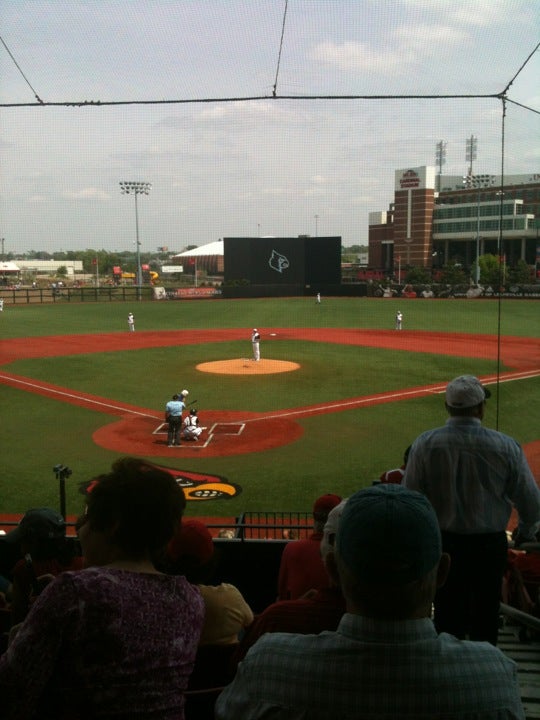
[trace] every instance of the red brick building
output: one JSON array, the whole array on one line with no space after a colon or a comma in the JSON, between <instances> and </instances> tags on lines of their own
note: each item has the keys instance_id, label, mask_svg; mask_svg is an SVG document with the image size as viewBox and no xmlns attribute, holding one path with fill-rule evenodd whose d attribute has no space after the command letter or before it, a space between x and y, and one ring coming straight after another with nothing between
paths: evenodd
<instances>
[{"instance_id":1,"label":"red brick building","mask_svg":"<svg viewBox=\"0 0 540 720\"><path fill-rule=\"evenodd\" d=\"M437 176L435 167L419 167L395 171L394 200L387 211L369 213L369 267L396 276L400 267L411 266L429 268L455 262L469 268L479 254L496 253L500 250L512 264L522 259L533 267L540 256L539 238L540 220L540 174L505 176L503 186L499 175L472 175L464 180L464 176Z\"/></svg>"}]
</instances>

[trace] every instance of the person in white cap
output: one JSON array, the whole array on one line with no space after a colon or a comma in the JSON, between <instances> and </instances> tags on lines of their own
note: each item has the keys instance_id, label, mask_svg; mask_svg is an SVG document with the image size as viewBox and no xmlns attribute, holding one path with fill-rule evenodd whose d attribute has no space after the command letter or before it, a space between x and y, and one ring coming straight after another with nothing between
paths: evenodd
<instances>
[{"instance_id":1,"label":"person in white cap","mask_svg":"<svg viewBox=\"0 0 540 720\"><path fill-rule=\"evenodd\" d=\"M463 375L452 380L446 387L445 404L449 417L444 426L423 433L412 443L403 480L404 485L425 494L434 506L442 532L443 549L453 557L448 581L438 590L434 603L436 628L460 637L497 643L502 579L507 563L507 528L513 507L517 510L519 517L516 542L533 541L540 524L540 492L522 449L515 439L498 431L483 427L482 422L490 393L475 376Z\"/></svg>"},{"instance_id":2,"label":"person in white cap","mask_svg":"<svg viewBox=\"0 0 540 720\"><path fill-rule=\"evenodd\" d=\"M253 358L256 362L260 360L260 334L255 327L252 332L251 338L253 354Z\"/></svg>"},{"instance_id":3,"label":"person in white cap","mask_svg":"<svg viewBox=\"0 0 540 720\"><path fill-rule=\"evenodd\" d=\"M524 720L515 663L490 644L461 641L445 633L438 634L431 619L431 605L436 588L445 579L451 559L443 552L436 514L425 496L396 484L380 485L355 492L345 503L335 537L335 546L328 552L327 565L346 598L346 609L335 631L306 634L269 631L252 646L238 668L235 677L216 700L215 720L235 720L239 718L285 720L344 718L393 718L397 719L440 718L455 720L466 718Z\"/></svg>"}]
</instances>

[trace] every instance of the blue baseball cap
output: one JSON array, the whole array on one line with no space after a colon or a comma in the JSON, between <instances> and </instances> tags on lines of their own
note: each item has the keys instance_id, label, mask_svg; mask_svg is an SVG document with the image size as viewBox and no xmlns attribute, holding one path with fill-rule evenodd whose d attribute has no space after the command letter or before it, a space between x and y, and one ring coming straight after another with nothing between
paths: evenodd
<instances>
[{"instance_id":1,"label":"blue baseball cap","mask_svg":"<svg viewBox=\"0 0 540 720\"><path fill-rule=\"evenodd\" d=\"M437 565L442 553L441 535L436 514L428 499L420 493L395 484L381 484L358 491L349 498L343 510L336 536L337 553L343 563L361 582L395 586L404 585L422 578Z\"/></svg>"},{"instance_id":2,"label":"blue baseball cap","mask_svg":"<svg viewBox=\"0 0 540 720\"><path fill-rule=\"evenodd\" d=\"M20 521L17 527L6 535L6 541L13 543L17 543L32 538L40 540L45 540L60 539L65 536L66 526L63 516L52 508L45 507L29 509Z\"/></svg>"}]
</instances>

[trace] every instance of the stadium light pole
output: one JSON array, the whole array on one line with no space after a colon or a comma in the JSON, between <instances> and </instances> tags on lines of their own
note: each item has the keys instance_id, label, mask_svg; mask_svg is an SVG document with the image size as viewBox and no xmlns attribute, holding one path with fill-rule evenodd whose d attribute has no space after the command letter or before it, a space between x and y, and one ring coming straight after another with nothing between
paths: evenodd
<instances>
[{"instance_id":1,"label":"stadium light pole","mask_svg":"<svg viewBox=\"0 0 540 720\"><path fill-rule=\"evenodd\" d=\"M136 277L136 281L138 290L137 295L139 302L141 299L142 271L141 265L139 231L138 208L138 195L143 194L148 195L151 188L151 184L147 182L133 181L120 181L120 186L122 194L133 194L135 202L136 243L137 272Z\"/></svg>"},{"instance_id":2,"label":"stadium light pole","mask_svg":"<svg viewBox=\"0 0 540 720\"><path fill-rule=\"evenodd\" d=\"M446 152L447 142L440 140L436 145L436 162L438 169L438 177L437 188L440 193L441 185L442 167L446 162Z\"/></svg>"},{"instance_id":3,"label":"stadium light pole","mask_svg":"<svg viewBox=\"0 0 540 720\"><path fill-rule=\"evenodd\" d=\"M463 184L469 189L477 189L477 211L476 234L476 258L475 279L475 283L478 287L480 278L480 267L479 263L480 251L480 206L481 190L493 186L496 178L493 175L485 174L476 175L468 174L463 177Z\"/></svg>"}]
</instances>

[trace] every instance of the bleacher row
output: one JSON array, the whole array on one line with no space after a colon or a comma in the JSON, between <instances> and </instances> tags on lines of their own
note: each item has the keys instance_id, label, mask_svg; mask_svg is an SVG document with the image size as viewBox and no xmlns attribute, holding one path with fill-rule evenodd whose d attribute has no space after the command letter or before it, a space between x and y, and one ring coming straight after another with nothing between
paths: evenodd
<instances>
[{"instance_id":1,"label":"bleacher row","mask_svg":"<svg viewBox=\"0 0 540 720\"><path fill-rule=\"evenodd\" d=\"M296 539L306 538L312 531L313 518L309 512L258 512L245 513L228 524L223 520L207 518L205 522L212 535L216 553L215 574L213 579L215 583L228 582L238 587L255 614L276 600L277 578L281 556L289 534ZM0 534L0 574L4 571L8 572L14 565L13 549L4 544ZM75 518L67 517L67 542L77 544L74 526ZM13 518L0 523L0 529L7 533L16 526L20 518ZM222 538L218 537L219 530L230 530L233 537Z\"/></svg>"},{"instance_id":2,"label":"bleacher row","mask_svg":"<svg viewBox=\"0 0 540 720\"><path fill-rule=\"evenodd\" d=\"M227 526L220 522L208 522L207 526L212 534L216 560L214 567L213 583L231 583L237 587L256 615L276 600L277 580L281 556L290 534L297 538L307 537L311 530L312 516L307 513L269 513L247 513ZM540 720L540 619L506 604L501 604L501 623L500 648L518 664L518 674L527 720ZM186 718L200 720L213 717L213 704L223 685L231 680L228 662L235 647L227 646L207 646L200 649L186 698ZM13 549L0 537L0 574L14 564ZM1 609L0 614L0 631L3 635L2 652L5 648L7 635L11 622L8 609ZM77 539L71 527L65 542L77 545ZM218 537L219 530L228 529L234 532L233 537ZM15 522L9 522L2 527L7 531Z\"/></svg>"}]
</instances>

